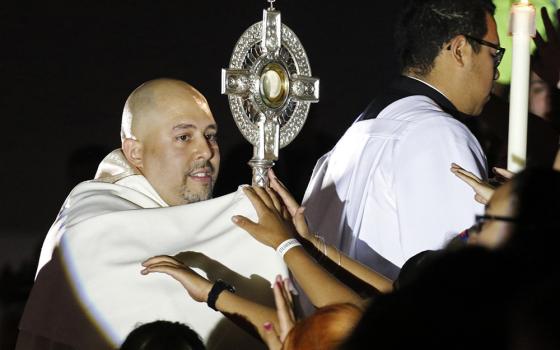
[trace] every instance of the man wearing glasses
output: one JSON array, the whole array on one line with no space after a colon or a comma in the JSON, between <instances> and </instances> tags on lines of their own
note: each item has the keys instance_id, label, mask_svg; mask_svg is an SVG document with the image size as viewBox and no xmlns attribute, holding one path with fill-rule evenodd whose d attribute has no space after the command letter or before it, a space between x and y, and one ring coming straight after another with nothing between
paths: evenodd
<instances>
[{"instance_id":1,"label":"man wearing glasses","mask_svg":"<svg viewBox=\"0 0 560 350\"><path fill-rule=\"evenodd\" d=\"M485 180L487 172L486 158L478 142L467 126L473 117L480 114L490 95L494 80L499 76L498 66L505 50L500 47L493 15L495 8L490 0L411 0L403 9L396 31L396 43L402 66L402 75L381 95L372 102L331 151L318 161L305 195L304 204L311 229L346 253L391 278L395 278L405 261L420 251L440 248L457 233L472 225L474 216L483 212L483 206L472 201L472 192L448 173L451 163L456 162Z\"/></svg>"}]
</instances>

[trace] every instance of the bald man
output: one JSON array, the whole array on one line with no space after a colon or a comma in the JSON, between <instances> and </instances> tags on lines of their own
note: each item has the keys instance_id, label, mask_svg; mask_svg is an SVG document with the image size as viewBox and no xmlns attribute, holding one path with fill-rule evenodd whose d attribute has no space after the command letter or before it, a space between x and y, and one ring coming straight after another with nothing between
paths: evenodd
<instances>
[{"instance_id":1,"label":"bald man","mask_svg":"<svg viewBox=\"0 0 560 350\"><path fill-rule=\"evenodd\" d=\"M191 86L183 82L166 79L160 79L143 84L131 94L125 105L121 129L122 149L126 159L142 173L166 203L170 205L179 205L209 199L218 174L220 157L216 134L217 127L207 102L203 95Z\"/></svg>"},{"instance_id":2,"label":"bald man","mask_svg":"<svg viewBox=\"0 0 560 350\"><path fill-rule=\"evenodd\" d=\"M270 285L277 274L287 275L287 270L281 259L230 222L232 215L242 214L257 219L253 207L241 191L210 200L219 169L220 157L216 134L217 127L205 97L188 83L170 79L157 79L146 83L134 90L125 103L121 127L122 147L110 153L100 164L94 179L80 184L71 191L43 244L35 283L21 321L17 349L117 349L130 331L141 324L157 320L166 320L186 323L202 337L209 349L258 349L264 347L219 313L189 298L180 284L160 276L141 277L141 262L154 255L173 255L212 280L224 280L236 287L237 293L272 307L274 303Z\"/></svg>"}]
</instances>

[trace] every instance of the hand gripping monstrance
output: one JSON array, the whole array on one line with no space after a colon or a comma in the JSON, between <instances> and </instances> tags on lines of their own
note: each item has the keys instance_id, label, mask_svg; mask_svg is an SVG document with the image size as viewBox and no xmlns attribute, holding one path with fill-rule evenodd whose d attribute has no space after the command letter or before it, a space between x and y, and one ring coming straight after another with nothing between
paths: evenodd
<instances>
[{"instance_id":1,"label":"hand gripping monstrance","mask_svg":"<svg viewBox=\"0 0 560 350\"><path fill-rule=\"evenodd\" d=\"M228 69L222 69L222 94L227 94L231 111L235 121L242 134L254 147L253 157L249 162L253 172L252 185L268 186L267 170L273 166L278 157L279 149L289 144L299 133L308 115L310 104L319 100L319 79L312 77L309 62L304 49L294 32L281 22L281 15L273 6L274 0L268 0L271 6L263 11L263 21L254 24L243 33L235 46Z\"/></svg>"}]
</instances>

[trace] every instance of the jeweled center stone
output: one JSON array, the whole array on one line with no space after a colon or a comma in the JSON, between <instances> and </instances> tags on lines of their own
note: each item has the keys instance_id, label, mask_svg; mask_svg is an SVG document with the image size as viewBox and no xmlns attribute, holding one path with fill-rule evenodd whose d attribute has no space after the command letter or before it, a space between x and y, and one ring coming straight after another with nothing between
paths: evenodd
<instances>
[{"instance_id":1,"label":"jeweled center stone","mask_svg":"<svg viewBox=\"0 0 560 350\"><path fill-rule=\"evenodd\" d=\"M263 101L268 107L275 108L280 107L286 99L289 89L289 81L288 76L284 68L280 65L276 63L270 63L263 68L260 79L260 93Z\"/></svg>"},{"instance_id":2,"label":"jeweled center stone","mask_svg":"<svg viewBox=\"0 0 560 350\"><path fill-rule=\"evenodd\" d=\"M262 79L263 89L264 93L269 100L276 100L281 95L282 91L282 85L281 87L282 81L280 76L275 70L271 70L263 74Z\"/></svg>"}]
</instances>

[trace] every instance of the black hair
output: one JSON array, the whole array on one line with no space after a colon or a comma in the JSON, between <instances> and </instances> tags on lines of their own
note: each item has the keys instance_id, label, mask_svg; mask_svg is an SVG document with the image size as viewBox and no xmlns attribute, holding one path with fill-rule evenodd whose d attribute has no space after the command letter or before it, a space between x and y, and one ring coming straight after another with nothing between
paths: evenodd
<instances>
[{"instance_id":1,"label":"black hair","mask_svg":"<svg viewBox=\"0 0 560 350\"><path fill-rule=\"evenodd\" d=\"M557 252L560 241L559 237L560 231L560 173L550 168L539 167L535 168L529 168L517 174L511 181L511 194L513 214L516 220L515 225L512 225L512 232L510 237L504 245L503 250L515 256L519 260L523 260L526 265L531 265L532 275L539 271L544 271L558 265Z\"/></svg>"},{"instance_id":2,"label":"black hair","mask_svg":"<svg viewBox=\"0 0 560 350\"><path fill-rule=\"evenodd\" d=\"M160 321L155 321L143 325L133 330L125 340L120 349L123 350L205 350L205 346L200 339L197 333L186 325L178 322Z\"/></svg>"},{"instance_id":3,"label":"black hair","mask_svg":"<svg viewBox=\"0 0 560 350\"><path fill-rule=\"evenodd\" d=\"M402 70L411 70L417 74L422 75L428 74L432 70L434 62L444 44L456 36L463 34L482 39L487 34L486 13L494 15L495 7L491 0L409 0L402 10L397 23L395 37L396 47ZM477 42L468 39L475 52L479 52L480 46Z\"/></svg>"},{"instance_id":4,"label":"black hair","mask_svg":"<svg viewBox=\"0 0 560 350\"><path fill-rule=\"evenodd\" d=\"M557 229L560 230L560 172L548 167L535 167L528 168L517 174L512 180L512 186L511 190L514 200L514 206L513 210L516 214L518 225L515 226L522 230L526 228L537 227Z\"/></svg>"}]
</instances>

